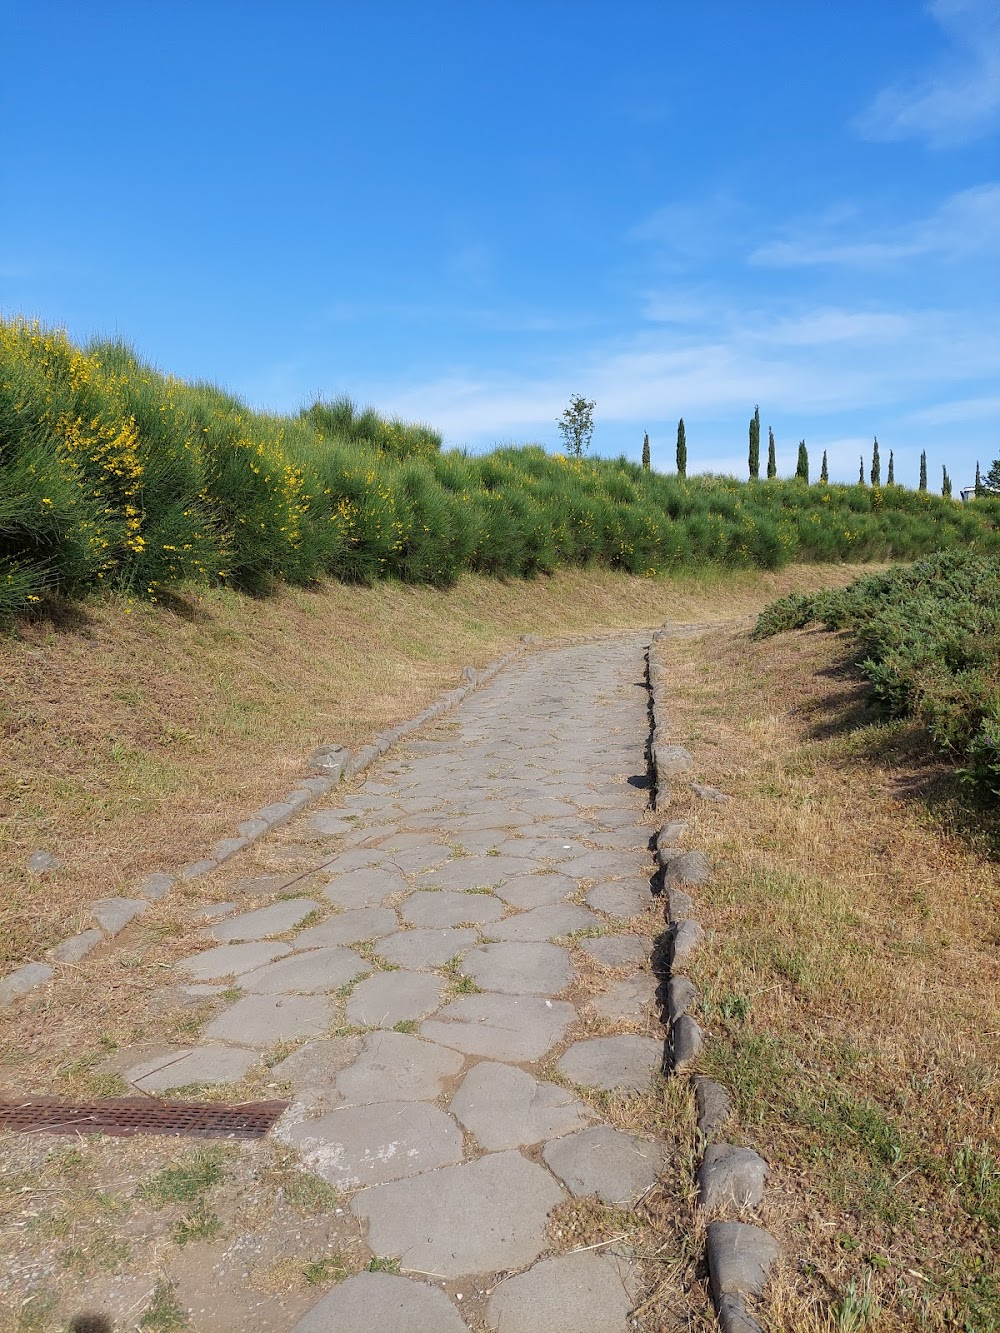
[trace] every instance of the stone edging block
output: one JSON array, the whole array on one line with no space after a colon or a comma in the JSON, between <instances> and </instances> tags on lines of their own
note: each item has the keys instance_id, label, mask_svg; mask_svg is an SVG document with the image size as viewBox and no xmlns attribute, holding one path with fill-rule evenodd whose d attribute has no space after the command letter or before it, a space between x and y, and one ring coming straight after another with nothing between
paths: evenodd
<instances>
[{"instance_id":1,"label":"stone edging block","mask_svg":"<svg viewBox=\"0 0 1000 1333\"><path fill-rule=\"evenodd\" d=\"M690 1012L699 997L691 980L673 970L693 955L706 936L695 916L695 902L685 888L709 882L712 866L703 852L677 846L687 827L683 820L664 824L654 842L669 933L670 969L665 1005L674 1074L683 1073L695 1065L703 1047L704 1033ZM746 1297L761 1294L778 1248L773 1236L762 1228L738 1222L715 1221L709 1225L706 1245L713 1301L723 1333L762 1333L762 1327L747 1309ZM708 1143L697 1176L700 1206L707 1212L743 1207L757 1208L763 1202L767 1163L751 1150L724 1143ZM652 643L647 653L647 677L652 703L652 730L649 745L655 809L667 808L671 799L666 779L687 770L693 762L687 750L666 741L664 696L665 670L655 657ZM692 1076L698 1111L698 1128L706 1140L714 1136L731 1116L731 1102L723 1086L703 1076ZM722 804L733 799L716 788L692 782L690 787L699 798ZM666 627L652 634L653 644L668 632Z\"/></svg>"},{"instance_id":2,"label":"stone edging block","mask_svg":"<svg viewBox=\"0 0 1000 1333\"><path fill-rule=\"evenodd\" d=\"M761 1326L747 1311L746 1296L762 1294L770 1269L778 1253L777 1244L769 1232L762 1228L739 1222L714 1222L709 1225L707 1239L707 1254L713 1299L724 1333L762 1333Z\"/></svg>"}]
</instances>

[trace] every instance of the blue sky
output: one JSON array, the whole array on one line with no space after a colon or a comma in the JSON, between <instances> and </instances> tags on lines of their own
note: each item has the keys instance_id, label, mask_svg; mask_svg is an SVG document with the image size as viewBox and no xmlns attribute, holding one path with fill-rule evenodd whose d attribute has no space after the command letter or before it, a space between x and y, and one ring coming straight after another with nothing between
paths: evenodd
<instances>
[{"instance_id":1,"label":"blue sky","mask_svg":"<svg viewBox=\"0 0 1000 1333\"><path fill-rule=\"evenodd\" d=\"M946 463L957 488L1000 453L1000 7L995 0L815 0L592 3L588 0L374 0L370 3L5 0L0 26L0 309L64 326L77 338L117 332L164 371L219 382L260 406L282 411L337 393L441 428L448 444L475 448L532 440L559 447L555 421L573 392L596 400L594 451L638 457L647 430L656 466L672 470L677 417L685 417L690 471L746 472L747 424L756 403L777 438L779 472L792 473L798 439L806 438L814 472L826 447L833 480L853 480L877 433L884 463L894 449L898 479L915 486L920 449L927 449L933 486Z\"/></svg>"}]
</instances>

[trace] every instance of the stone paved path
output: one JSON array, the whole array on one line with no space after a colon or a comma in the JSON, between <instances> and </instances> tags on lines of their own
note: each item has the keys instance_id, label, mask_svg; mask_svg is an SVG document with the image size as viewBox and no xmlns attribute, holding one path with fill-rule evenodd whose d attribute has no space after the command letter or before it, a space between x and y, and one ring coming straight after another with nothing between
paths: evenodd
<instances>
[{"instance_id":1,"label":"stone paved path","mask_svg":"<svg viewBox=\"0 0 1000 1333\"><path fill-rule=\"evenodd\" d=\"M632 636L544 652L515 664L451 715L445 739L417 740L388 760L342 808L304 814L302 837L316 837L316 864L325 863L323 888L206 926L212 946L182 963L185 982L206 988L235 982L243 994L208 1025L201 1045L142 1060L126 1076L145 1091L239 1078L275 1041L309 1039L272 1071L295 1090L277 1132L315 1172L344 1192L374 1254L399 1261L400 1273L361 1273L337 1286L295 1325L295 1333L443 1333L468 1327L446 1284L486 1274L488 1327L509 1333L626 1333L633 1295L629 1257L598 1250L545 1258L550 1210L576 1195L627 1205L654 1183L663 1161L660 1148L603 1124L579 1088L646 1090L661 1066L662 1053L646 939L652 911L644 749L648 726L641 639ZM309 918L304 930L283 943L271 940ZM590 989L578 984L586 964Z\"/></svg>"}]
</instances>

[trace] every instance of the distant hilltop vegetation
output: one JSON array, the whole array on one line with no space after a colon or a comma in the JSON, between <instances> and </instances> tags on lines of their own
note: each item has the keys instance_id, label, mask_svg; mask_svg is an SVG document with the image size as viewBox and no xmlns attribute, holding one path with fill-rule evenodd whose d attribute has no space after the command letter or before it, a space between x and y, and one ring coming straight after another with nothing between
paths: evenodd
<instances>
[{"instance_id":1,"label":"distant hilltop vegetation","mask_svg":"<svg viewBox=\"0 0 1000 1333\"><path fill-rule=\"evenodd\" d=\"M121 342L97 341L78 348L63 332L20 320L0 321L0 617L25 614L51 597L78 598L102 587L150 599L172 584L221 582L259 595L279 581L302 585L329 579L366 583L381 578L449 585L465 570L500 577L531 577L567 564L595 564L651 576L697 562L772 569L791 561L859 561L913 558L941 548L997 550L1000 503L988 497L968 508L929 493L892 486L808 484L804 479L740 482L728 477L661 475L628 461L563 457L531 445L478 455L443 450L436 431L356 409L347 399L317 403L290 417L251 411L241 400L205 382L188 383L150 368Z\"/></svg>"}]
</instances>

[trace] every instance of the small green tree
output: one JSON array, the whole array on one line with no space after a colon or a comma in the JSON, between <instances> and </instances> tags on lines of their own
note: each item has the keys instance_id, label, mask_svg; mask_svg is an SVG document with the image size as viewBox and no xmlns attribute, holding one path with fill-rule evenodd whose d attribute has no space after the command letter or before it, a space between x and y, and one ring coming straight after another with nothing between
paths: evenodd
<instances>
[{"instance_id":1,"label":"small green tree","mask_svg":"<svg viewBox=\"0 0 1000 1333\"><path fill-rule=\"evenodd\" d=\"M651 467L651 455L648 431L644 436L642 451L642 466L644 470L649 471Z\"/></svg>"},{"instance_id":2,"label":"small green tree","mask_svg":"<svg viewBox=\"0 0 1000 1333\"><path fill-rule=\"evenodd\" d=\"M749 427L749 452L748 456L749 476L751 480L759 479L760 459L760 426L759 407L755 405L755 411Z\"/></svg>"},{"instance_id":3,"label":"small green tree","mask_svg":"<svg viewBox=\"0 0 1000 1333\"><path fill-rule=\"evenodd\" d=\"M589 448L593 432L593 413L596 403L587 399L581 395L573 395L567 408L556 423L562 435L567 454L580 458Z\"/></svg>"},{"instance_id":4,"label":"small green tree","mask_svg":"<svg viewBox=\"0 0 1000 1333\"><path fill-rule=\"evenodd\" d=\"M991 466L983 481L984 489L992 491L1000 491L1000 457L992 462Z\"/></svg>"},{"instance_id":5,"label":"small green tree","mask_svg":"<svg viewBox=\"0 0 1000 1333\"><path fill-rule=\"evenodd\" d=\"M927 462L926 451L922 451L920 459L920 465L918 489L923 492L927 492Z\"/></svg>"},{"instance_id":6,"label":"small green tree","mask_svg":"<svg viewBox=\"0 0 1000 1333\"><path fill-rule=\"evenodd\" d=\"M860 456L858 485L864 486L865 484L864 460L863 455Z\"/></svg>"},{"instance_id":7,"label":"small green tree","mask_svg":"<svg viewBox=\"0 0 1000 1333\"><path fill-rule=\"evenodd\" d=\"M804 439L799 442L795 477L808 483L809 479L809 471L808 454L805 440Z\"/></svg>"},{"instance_id":8,"label":"small green tree","mask_svg":"<svg viewBox=\"0 0 1000 1333\"><path fill-rule=\"evenodd\" d=\"M983 495L983 487L979 462L977 459L976 468L974 489L974 493L977 497Z\"/></svg>"},{"instance_id":9,"label":"small green tree","mask_svg":"<svg viewBox=\"0 0 1000 1333\"><path fill-rule=\"evenodd\" d=\"M683 418L680 418L678 423L676 449L676 466L677 474L681 477L686 477L687 459L686 432Z\"/></svg>"},{"instance_id":10,"label":"small green tree","mask_svg":"<svg viewBox=\"0 0 1000 1333\"><path fill-rule=\"evenodd\" d=\"M947 466L942 466L942 489L941 493L943 497L952 497L952 482L947 470Z\"/></svg>"},{"instance_id":11,"label":"small green tree","mask_svg":"<svg viewBox=\"0 0 1000 1333\"><path fill-rule=\"evenodd\" d=\"M767 477L771 479L775 478L777 473L776 464L776 453L773 429L769 427L769 439L767 469Z\"/></svg>"},{"instance_id":12,"label":"small green tree","mask_svg":"<svg viewBox=\"0 0 1000 1333\"><path fill-rule=\"evenodd\" d=\"M887 485L895 485L894 470L894 457L893 452L891 449L890 452L887 476Z\"/></svg>"},{"instance_id":13,"label":"small green tree","mask_svg":"<svg viewBox=\"0 0 1000 1333\"><path fill-rule=\"evenodd\" d=\"M824 449L822 457L820 477L820 481L824 484L828 484L829 480L827 450Z\"/></svg>"},{"instance_id":14,"label":"small green tree","mask_svg":"<svg viewBox=\"0 0 1000 1333\"><path fill-rule=\"evenodd\" d=\"M874 439L872 461L870 477L872 486L877 487L881 485L881 469L879 448L877 436Z\"/></svg>"}]
</instances>

